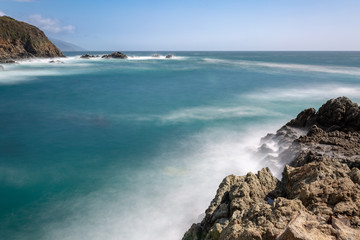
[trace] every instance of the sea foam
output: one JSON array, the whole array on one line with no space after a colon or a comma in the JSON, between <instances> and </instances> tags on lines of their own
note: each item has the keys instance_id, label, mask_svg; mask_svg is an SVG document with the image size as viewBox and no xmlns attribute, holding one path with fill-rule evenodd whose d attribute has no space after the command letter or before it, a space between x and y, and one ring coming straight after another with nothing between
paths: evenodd
<instances>
[{"instance_id":1,"label":"sea foam","mask_svg":"<svg viewBox=\"0 0 360 240\"><path fill-rule=\"evenodd\" d=\"M314 72L348 75L360 76L360 68L356 67L331 66L316 65L296 64L275 63L271 62L252 61L240 60L228 60L212 58L204 58L205 62L216 64L229 64L241 66L247 68L252 68L256 67L256 70L259 70L259 67L271 69L280 69L284 71L293 71Z\"/></svg>"}]
</instances>

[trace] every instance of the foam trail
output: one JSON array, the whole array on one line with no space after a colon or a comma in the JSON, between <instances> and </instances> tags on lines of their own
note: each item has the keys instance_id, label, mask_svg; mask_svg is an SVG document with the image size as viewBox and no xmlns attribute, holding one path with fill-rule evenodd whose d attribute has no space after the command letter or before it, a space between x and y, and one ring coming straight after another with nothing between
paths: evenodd
<instances>
[{"instance_id":1,"label":"foam trail","mask_svg":"<svg viewBox=\"0 0 360 240\"><path fill-rule=\"evenodd\" d=\"M298 64L293 64L275 63L255 61L235 60L228 60L208 58L204 58L204 61L215 64L231 64L246 67L261 67L271 69L280 69L290 71L316 72L326 73L333 74L340 74L347 75L360 76L360 68L356 67L329 66L314 65ZM259 70L258 68L255 70Z\"/></svg>"},{"instance_id":2,"label":"foam trail","mask_svg":"<svg viewBox=\"0 0 360 240\"><path fill-rule=\"evenodd\" d=\"M163 124L183 123L197 121L208 121L228 119L235 118L240 118L258 116L281 116L282 114L262 108L256 107L250 107L242 106L238 107L232 106L202 106L198 107L184 108L168 112L163 114L133 115L117 115L109 116L114 120L118 119L123 120L123 119L139 121L156 121ZM92 116L87 116L90 118Z\"/></svg>"},{"instance_id":3,"label":"foam trail","mask_svg":"<svg viewBox=\"0 0 360 240\"><path fill-rule=\"evenodd\" d=\"M280 89L276 88L271 88L251 93L245 95L245 97L258 100L273 101L299 101L301 100L308 101L309 99L314 100L324 100L341 96L346 96L355 99L359 97L360 89L360 85L351 85L351 86L344 84L327 84L325 85L321 85L313 86L315 85L308 86L304 86L301 88L284 88Z\"/></svg>"},{"instance_id":4,"label":"foam trail","mask_svg":"<svg viewBox=\"0 0 360 240\"><path fill-rule=\"evenodd\" d=\"M158 56L160 57L144 56L128 56L128 59L126 60L184 60L188 57L178 56L172 56L172 58L167 59L166 56L162 55Z\"/></svg>"}]
</instances>

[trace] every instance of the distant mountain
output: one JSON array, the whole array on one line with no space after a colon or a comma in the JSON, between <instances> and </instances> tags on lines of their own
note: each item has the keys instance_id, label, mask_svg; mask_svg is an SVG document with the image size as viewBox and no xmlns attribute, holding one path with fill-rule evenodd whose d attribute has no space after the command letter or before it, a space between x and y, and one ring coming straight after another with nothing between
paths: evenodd
<instances>
[{"instance_id":1,"label":"distant mountain","mask_svg":"<svg viewBox=\"0 0 360 240\"><path fill-rule=\"evenodd\" d=\"M51 38L49 38L51 42L55 44L61 51L84 51L86 50L74 44L57 39Z\"/></svg>"},{"instance_id":2,"label":"distant mountain","mask_svg":"<svg viewBox=\"0 0 360 240\"><path fill-rule=\"evenodd\" d=\"M18 21L10 17L6 16L0 16L0 60L13 59L17 59L35 57L46 57L44 58L53 57L65 57L62 53L53 43L49 41L46 35L41 30L34 26L26 23Z\"/></svg>"}]
</instances>

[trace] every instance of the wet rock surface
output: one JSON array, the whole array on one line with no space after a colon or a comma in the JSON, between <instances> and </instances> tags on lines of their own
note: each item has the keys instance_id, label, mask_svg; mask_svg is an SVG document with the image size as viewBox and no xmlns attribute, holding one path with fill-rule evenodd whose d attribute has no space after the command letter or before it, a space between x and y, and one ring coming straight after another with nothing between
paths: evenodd
<instances>
[{"instance_id":1,"label":"wet rock surface","mask_svg":"<svg viewBox=\"0 0 360 240\"><path fill-rule=\"evenodd\" d=\"M126 59L128 58L127 55L124 54L120 52L114 52L114 53L106 55L103 55L102 58L113 58Z\"/></svg>"},{"instance_id":2,"label":"wet rock surface","mask_svg":"<svg viewBox=\"0 0 360 240\"><path fill-rule=\"evenodd\" d=\"M261 140L263 144L260 148L260 154L279 154L273 160L282 161L288 163L283 170L281 181L274 177L268 168L261 169L257 174L249 173L245 176L239 176L231 175L225 178L220 185L215 197L206 211L206 215L201 223L193 224L185 234L182 240L198 240L263 239L360 239L360 141L359 122L360 118L358 105L345 97L327 101L317 112L313 108L305 110L279 130L276 134L270 134ZM269 145L280 142L282 147L274 151Z\"/></svg>"},{"instance_id":3,"label":"wet rock surface","mask_svg":"<svg viewBox=\"0 0 360 240\"><path fill-rule=\"evenodd\" d=\"M95 55L85 54L79 57L85 59L91 58L95 58L96 56Z\"/></svg>"}]
</instances>

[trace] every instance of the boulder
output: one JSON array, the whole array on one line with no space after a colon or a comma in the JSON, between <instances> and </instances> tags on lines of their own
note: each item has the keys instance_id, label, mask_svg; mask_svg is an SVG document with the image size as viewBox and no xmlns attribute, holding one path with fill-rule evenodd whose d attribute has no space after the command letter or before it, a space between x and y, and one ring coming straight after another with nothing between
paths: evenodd
<instances>
[{"instance_id":1,"label":"boulder","mask_svg":"<svg viewBox=\"0 0 360 240\"><path fill-rule=\"evenodd\" d=\"M173 55L172 54L168 54L168 56L167 54L165 58L169 59L173 57Z\"/></svg>"}]
</instances>

